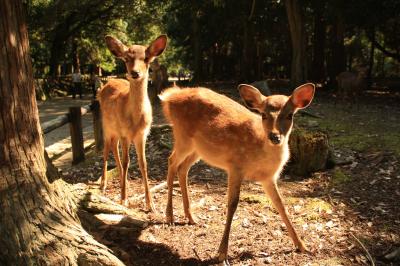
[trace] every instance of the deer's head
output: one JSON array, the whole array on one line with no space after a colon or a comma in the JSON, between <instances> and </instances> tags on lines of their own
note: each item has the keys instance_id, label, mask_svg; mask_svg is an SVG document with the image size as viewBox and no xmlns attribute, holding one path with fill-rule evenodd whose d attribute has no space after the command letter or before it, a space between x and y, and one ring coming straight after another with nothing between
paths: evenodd
<instances>
[{"instance_id":1,"label":"deer's head","mask_svg":"<svg viewBox=\"0 0 400 266\"><path fill-rule=\"evenodd\" d=\"M157 56L161 55L165 48L167 43L167 35L160 35L147 47L140 45L133 45L129 47L125 45L119 40L111 36L106 36L106 43L108 48L112 53L116 57L121 59L125 62L127 70L128 76L135 80L140 80L148 76L148 71L151 63Z\"/></svg>"},{"instance_id":2,"label":"deer's head","mask_svg":"<svg viewBox=\"0 0 400 266\"><path fill-rule=\"evenodd\" d=\"M291 96L279 95L266 96L262 95L258 89L250 85L242 84L238 86L239 92L247 107L257 111L261 114L262 118L263 127L265 131L267 139L274 145L279 145L288 141L289 136L293 125L293 116L298 110L307 107L311 102L313 98L315 90L315 86L311 83L307 83L296 88L293 92Z\"/></svg>"}]
</instances>

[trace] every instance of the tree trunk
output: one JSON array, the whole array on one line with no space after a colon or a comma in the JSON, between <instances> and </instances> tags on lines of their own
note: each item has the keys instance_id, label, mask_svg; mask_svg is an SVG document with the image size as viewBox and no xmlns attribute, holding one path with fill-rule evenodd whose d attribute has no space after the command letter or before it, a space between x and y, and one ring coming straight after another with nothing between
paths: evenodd
<instances>
[{"instance_id":1,"label":"tree trunk","mask_svg":"<svg viewBox=\"0 0 400 266\"><path fill-rule=\"evenodd\" d=\"M50 51L49 68L49 75L52 77L56 77L60 75L59 70L59 66L60 60L65 48L65 44L61 39L59 34L56 34L56 35L51 45Z\"/></svg>"},{"instance_id":2,"label":"tree trunk","mask_svg":"<svg viewBox=\"0 0 400 266\"><path fill-rule=\"evenodd\" d=\"M247 17L248 16L244 16L243 25L243 40L242 55L240 71L241 77L241 81L245 82L249 81L250 72L249 61L249 23Z\"/></svg>"},{"instance_id":3,"label":"tree trunk","mask_svg":"<svg viewBox=\"0 0 400 266\"><path fill-rule=\"evenodd\" d=\"M74 72L80 72L80 63L78 50L78 46L77 39L73 38L72 43L72 53L71 55L72 59L72 63L74 70Z\"/></svg>"},{"instance_id":4,"label":"tree trunk","mask_svg":"<svg viewBox=\"0 0 400 266\"><path fill-rule=\"evenodd\" d=\"M331 32L331 49L329 73L330 81L333 82L336 80L337 75L345 70L345 58L344 35L344 21L341 9L338 8L332 27Z\"/></svg>"},{"instance_id":5,"label":"tree trunk","mask_svg":"<svg viewBox=\"0 0 400 266\"><path fill-rule=\"evenodd\" d=\"M371 38L370 49L369 62L368 66L367 79L367 87L370 88L372 84L372 76L374 64L375 45L376 35L374 27L372 27L370 31L370 36L371 34L370 40Z\"/></svg>"},{"instance_id":6,"label":"tree trunk","mask_svg":"<svg viewBox=\"0 0 400 266\"><path fill-rule=\"evenodd\" d=\"M1 54L0 67L1 71L0 82L0 144L0 218L0 265L75 265L79 264L104 265L123 265L112 253L108 248L97 242L82 228L76 213L76 205L67 185L59 180L49 183L47 176L51 171L47 172L44 148L35 96L28 40L27 29L23 15L21 0L0 0L0 36Z\"/></svg>"},{"instance_id":7,"label":"tree trunk","mask_svg":"<svg viewBox=\"0 0 400 266\"><path fill-rule=\"evenodd\" d=\"M193 80L196 82L200 80L202 75L201 74L201 69L202 71L201 64L202 57L201 55L199 29L199 13L198 9L193 7L192 16L192 38L193 56L194 54L193 63L193 68L194 66L193 73Z\"/></svg>"},{"instance_id":8,"label":"tree trunk","mask_svg":"<svg viewBox=\"0 0 400 266\"><path fill-rule=\"evenodd\" d=\"M291 38L292 48L291 78L292 86L296 86L302 83L306 80L306 62L305 37L304 30L304 26L303 17L301 9L297 0L285 0L285 4L289 25Z\"/></svg>"},{"instance_id":9,"label":"tree trunk","mask_svg":"<svg viewBox=\"0 0 400 266\"><path fill-rule=\"evenodd\" d=\"M324 53L325 49L326 27L325 20L323 16L324 10L324 5L323 1L318 0L314 2L315 7L314 10L314 29L313 48L313 52L312 71L311 75L314 81L320 82L325 79L325 72L324 63L325 57Z\"/></svg>"},{"instance_id":10,"label":"tree trunk","mask_svg":"<svg viewBox=\"0 0 400 266\"><path fill-rule=\"evenodd\" d=\"M301 176L305 176L313 172L325 169L330 159L330 151L329 147L328 138L326 134L319 132L308 131L304 129L296 128L293 132L290 137L289 144L291 153L291 157L290 161L289 166L290 171L297 175Z\"/></svg>"}]
</instances>

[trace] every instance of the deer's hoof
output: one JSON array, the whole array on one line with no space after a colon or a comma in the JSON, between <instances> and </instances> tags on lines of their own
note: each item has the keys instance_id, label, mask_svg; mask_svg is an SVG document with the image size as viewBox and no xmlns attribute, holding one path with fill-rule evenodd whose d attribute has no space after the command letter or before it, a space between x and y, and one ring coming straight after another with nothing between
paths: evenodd
<instances>
[{"instance_id":1,"label":"deer's hoof","mask_svg":"<svg viewBox=\"0 0 400 266\"><path fill-rule=\"evenodd\" d=\"M126 207L128 206L128 200L126 199L121 199L121 200L120 204Z\"/></svg>"},{"instance_id":2,"label":"deer's hoof","mask_svg":"<svg viewBox=\"0 0 400 266\"><path fill-rule=\"evenodd\" d=\"M171 215L167 215L166 218L166 223L170 225L173 225L174 223L174 219L172 215L170 216Z\"/></svg>"},{"instance_id":3,"label":"deer's hoof","mask_svg":"<svg viewBox=\"0 0 400 266\"><path fill-rule=\"evenodd\" d=\"M191 225L197 225L198 224L196 220L197 219L195 219L192 217L188 217L188 224Z\"/></svg>"},{"instance_id":4,"label":"deer's hoof","mask_svg":"<svg viewBox=\"0 0 400 266\"><path fill-rule=\"evenodd\" d=\"M157 211L154 204L153 203L152 201L151 203L147 203L146 205L146 209L148 212L157 213Z\"/></svg>"},{"instance_id":5,"label":"deer's hoof","mask_svg":"<svg viewBox=\"0 0 400 266\"><path fill-rule=\"evenodd\" d=\"M298 245L297 246L297 251L303 253L311 253L306 246L303 241L300 241Z\"/></svg>"},{"instance_id":6,"label":"deer's hoof","mask_svg":"<svg viewBox=\"0 0 400 266\"><path fill-rule=\"evenodd\" d=\"M217 265L224 266L230 266L230 264L228 260L226 259L222 261Z\"/></svg>"},{"instance_id":7,"label":"deer's hoof","mask_svg":"<svg viewBox=\"0 0 400 266\"><path fill-rule=\"evenodd\" d=\"M219 264L220 265L230 265L228 260L227 257L227 253L225 252L219 252L218 258Z\"/></svg>"}]
</instances>

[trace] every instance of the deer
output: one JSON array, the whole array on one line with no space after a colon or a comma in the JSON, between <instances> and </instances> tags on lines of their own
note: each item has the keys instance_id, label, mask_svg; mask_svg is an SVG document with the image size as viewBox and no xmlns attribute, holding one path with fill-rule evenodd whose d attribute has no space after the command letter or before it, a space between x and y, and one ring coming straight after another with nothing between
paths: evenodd
<instances>
[{"instance_id":1,"label":"deer","mask_svg":"<svg viewBox=\"0 0 400 266\"><path fill-rule=\"evenodd\" d=\"M341 101L345 102L346 100L350 100L352 104L350 105L352 106L359 96L366 85L366 73L367 69L362 67L356 72L348 72L350 71L341 72L336 78L338 85L338 92L337 90L338 97Z\"/></svg>"},{"instance_id":2,"label":"deer","mask_svg":"<svg viewBox=\"0 0 400 266\"><path fill-rule=\"evenodd\" d=\"M174 178L177 174L182 195L185 218L189 224L197 224L191 212L187 180L189 168L200 159L212 166L225 170L228 176L227 202L227 211L225 228L218 250L218 261L227 262L228 246L231 222L238 205L241 185L245 179L261 183L266 193L279 213L295 246L299 251L306 252L307 248L296 232L289 218L277 185L277 181L282 170L289 158L289 147L288 143L293 124L293 116L299 110L307 107L312 101L315 91L315 84L307 83L296 88L291 96L279 95L264 96L253 86L245 84L238 85L239 94L248 108L229 98L206 88L188 88L170 87L158 96L161 100L164 115L172 126L174 144L172 152L168 160L168 169L167 178L168 194L166 210L166 221L169 225L174 223L172 199Z\"/></svg>"},{"instance_id":3,"label":"deer","mask_svg":"<svg viewBox=\"0 0 400 266\"><path fill-rule=\"evenodd\" d=\"M160 35L147 47L140 45L133 45L128 47L119 40L111 36L105 36L106 45L114 56L124 61L127 72L127 80L123 79L110 79L98 92L97 98L100 103L103 125L104 144L103 155L103 170L100 187L104 193L107 186L107 162L110 150L114 155L119 172L121 187L121 204L127 206L127 174L130 161L129 154L130 145L134 144L138 162L144 186L146 207L148 211L156 211L150 194L148 180L147 164L145 154L145 150L146 140L150 130L152 121L152 109L147 90L148 89L149 67L151 62L165 50L167 43L167 35ZM122 154L122 164L119 153L119 143L121 144Z\"/></svg>"}]
</instances>

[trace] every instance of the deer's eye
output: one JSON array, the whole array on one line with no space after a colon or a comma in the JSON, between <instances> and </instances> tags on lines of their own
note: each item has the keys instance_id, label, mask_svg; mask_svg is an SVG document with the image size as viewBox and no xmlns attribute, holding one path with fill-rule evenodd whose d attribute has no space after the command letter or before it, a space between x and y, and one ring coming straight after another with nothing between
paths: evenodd
<instances>
[{"instance_id":1,"label":"deer's eye","mask_svg":"<svg viewBox=\"0 0 400 266\"><path fill-rule=\"evenodd\" d=\"M289 120L292 120L293 118L293 113L289 113L286 118Z\"/></svg>"},{"instance_id":2,"label":"deer's eye","mask_svg":"<svg viewBox=\"0 0 400 266\"><path fill-rule=\"evenodd\" d=\"M267 118L266 114L265 113L261 113L262 120L266 120Z\"/></svg>"}]
</instances>

